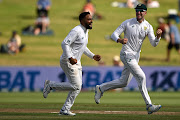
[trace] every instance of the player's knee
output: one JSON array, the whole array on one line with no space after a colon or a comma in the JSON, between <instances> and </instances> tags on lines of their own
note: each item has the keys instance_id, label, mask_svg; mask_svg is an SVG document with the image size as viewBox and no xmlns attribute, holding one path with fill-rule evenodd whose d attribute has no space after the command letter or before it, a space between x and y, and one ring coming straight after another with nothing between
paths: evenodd
<instances>
[{"instance_id":1,"label":"player's knee","mask_svg":"<svg viewBox=\"0 0 180 120\"><path fill-rule=\"evenodd\" d=\"M144 87L142 86L146 84L146 78L145 74L141 74L143 75L139 76L139 80L137 81L138 83L138 87L140 88Z\"/></svg>"},{"instance_id":2,"label":"player's knee","mask_svg":"<svg viewBox=\"0 0 180 120\"><path fill-rule=\"evenodd\" d=\"M126 87L128 84L128 82L126 81L121 80L123 79L119 79L119 83L118 85L117 83L118 87L122 88L120 87Z\"/></svg>"},{"instance_id":3,"label":"player's knee","mask_svg":"<svg viewBox=\"0 0 180 120\"><path fill-rule=\"evenodd\" d=\"M118 85L117 83L118 87L123 88L121 87L126 87L128 85L127 81L122 81L124 82L120 82Z\"/></svg>"},{"instance_id":4,"label":"player's knee","mask_svg":"<svg viewBox=\"0 0 180 120\"><path fill-rule=\"evenodd\" d=\"M124 83L123 84L122 82L121 87L125 87L129 84L126 82Z\"/></svg>"},{"instance_id":5,"label":"player's knee","mask_svg":"<svg viewBox=\"0 0 180 120\"><path fill-rule=\"evenodd\" d=\"M77 84L75 85L74 86L75 90L81 90L82 84Z\"/></svg>"},{"instance_id":6,"label":"player's knee","mask_svg":"<svg viewBox=\"0 0 180 120\"><path fill-rule=\"evenodd\" d=\"M141 81L146 80L146 78L145 74L141 74L140 76L139 74L139 80Z\"/></svg>"}]
</instances>

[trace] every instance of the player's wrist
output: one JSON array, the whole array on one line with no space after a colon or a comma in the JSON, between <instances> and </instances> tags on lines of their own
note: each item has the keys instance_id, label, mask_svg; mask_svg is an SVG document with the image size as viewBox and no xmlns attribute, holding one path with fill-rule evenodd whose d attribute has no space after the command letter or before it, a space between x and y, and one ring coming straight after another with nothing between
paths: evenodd
<instances>
[{"instance_id":1,"label":"player's wrist","mask_svg":"<svg viewBox=\"0 0 180 120\"><path fill-rule=\"evenodd\" d=\"M117 39L117 43L121 43L121 39L119 39L121 38Z\"/></svg>"},{"instance_id":2,"label":"player's wrist","mask_svg":"<svg viewBox=\"0 0 180 120\"><path fill-rule=\"evenodd\" d=\"M67 59L70 60L73 58L71 57L69 58Z\"/></svg>"}]
</instances>

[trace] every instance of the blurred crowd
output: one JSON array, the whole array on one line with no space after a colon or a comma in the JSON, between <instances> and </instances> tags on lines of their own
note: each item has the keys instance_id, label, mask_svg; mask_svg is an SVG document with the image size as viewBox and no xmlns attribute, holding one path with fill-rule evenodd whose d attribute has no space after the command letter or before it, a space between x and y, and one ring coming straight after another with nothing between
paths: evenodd
<instances>
[{"instance_id":1,"label":"blurred crowd","mask_svg":"<svg viewBox=\"0 0 180 120\"><path fill-rule=\"evenodd\" d=\"M162 38L167 41L167 44L168 42L166 53L167 51L166 57L166 61L170 61L170 57L172 48L175 48L179 55L180 53L180 40L179 29L177 25L178 24L180 23L180 19L179 15L180 11L180 7L179 7L178 11L174 9L170 9L168 12L168 16L166 17L162 17L158 18L157 23L158 21L158 25L157 29L161 29L163 31ZM51 0L37 0L36 3L36 17L35 22L33 25L29 25L27 26L22 29L22 35L35 35L33 36L42 35L53 35L53 31L50 28L50 20L49 15L51 7ZM2 44L0 48L0 53L16 54L25 50L26 45L21 43L21 38L17 31L15 29L12 33L12 35L8 41L7 44ZM156 8L160 7L160 5L158 1L154 0L128 0L125 2L119 2L115 1L110 4L114 7L116 7L123 8L121 7L134 8L137 4L141 3L145 4L148 8ZM96 20L100 20L104 17L96 10L96 5L94 4L92 0L85 0L85 2L80 11L81 12L90 12L90 14L94 17L92 18ZM123 66L117 56L116 55L113 59L113 63L111 63L115 66ZM105 65L105 61L100 61L98 65L103 66ZM180 6L180 0L178 0L178 5ZM108 39L110 39L109 36L108 34ZM2 32L0 32L1 36Z\"/></svg>"},{"instance_id":2,"label":"blurred crowd","mask_svg":"<svg viewBox=\"0 0 180 120\"><path fill-rule=\"evenodd\" d=\"M79 12L90 12L91 16L92 14L93 19L102 19L102 15L101 14L97 12L96 7L96 5L90 0L86 0L85 4L83 6L81 11Z\"/></svg>"},{"instance_id":3,"label":"blurred crowd","mask_svg":"<svg viewBox=\"0 0 180 120\"><path fill-rule=\"evenodd\" d=\"M21 38L18 34L17 31L13 31L12 34L12 35L7 43L8 44L2 44L0 50L1 53L7 53L12 55L16 54L20 52L23 52L25 49L25 44L22 44L21 42Z\"/></svg>"},{"instance_id":4,"label":"blurred crowd","mask_svg":"<svg viewBox=\"0 0 180 120\"><path fill-rule=\"evenodd\" d=\"M36 17L37 15L35 22L35 24L33 25L28 25L27 27L23 28L22 33L24 35L36 35L34 36L41 35L51 35L53 34L52 30L49 29L50 21L49 17L49 13L51 6L51 1L49 0L39 0L37 1L36 10Z\"/></svg>"},{"instance_id":5,"label":"blurred crowd","mask_svg":"<svg viewBox=\"0 0 180 120\"><path fill-rule=\"evenodd\" d=\"M48 30L48 28L50 21L48 16L51 5L51 1L49 0L37 0L36 9L36 13L37 19L36 17L35 24L33 25L28 26L22 29L22 35L33 35L46 34ZM20 35L18 33L16 30L13 30L12 35L6 44L2 44L0 47L0 53L7 54L9 54L14 55L20 52L21 52L25 51L25 47L26 45L24 43L22 44ZM0 31L0 35L2 34Z\"/></svg>"},{"instance_id":6,"label":"blurred crowd","mask_svg":"<svg viewBox=\"0 0 180 120\"><path fill-rule=\"evenodd\" d=\"M123 7L130 8L136 8L134 7L140 3L143 3L144 4L149 8L156 8L160 7L160 5L158 1L152 0L126 0L126 2L119 2L115 1L111 3L113 4L110 4L114 7L125 8Z\"/></svg>"},{"instance_id":7,"label":"blurred crowd","mask_svg":"<svg viewBox=\"0 0 180 120\"><path fill-rule=\"evenodd\" d=\"M161 29L162 31L162 38L168 43L166 49L167 47L166 54L166 60L167 62L171 60L170 59L171 51L174 47L179 55L180 55L180 35L178 25L180 21L178 20L177 21L177 17L179 19L179 15L176 13L179 13L175 10L169 10L168 12L168 16L163 18L163 17L158 18L158 28L156 29ZM179 4L180 4L180 0L179 0Z\"/></svg>"}]
</instances>

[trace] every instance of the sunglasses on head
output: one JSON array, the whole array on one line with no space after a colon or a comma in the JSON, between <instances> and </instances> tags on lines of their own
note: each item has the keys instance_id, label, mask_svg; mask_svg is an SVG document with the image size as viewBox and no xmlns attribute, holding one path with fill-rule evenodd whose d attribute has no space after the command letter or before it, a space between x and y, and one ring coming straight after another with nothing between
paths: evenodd
<instances>
[{"instance_id":1,"label":"sunglasses on head","mask_svg":"<svg viewBox=\"0 0 180 120\"><path fill-rule=\"evenodd\" d=\"M142 9L136 9L136 12L144 12L144 10Z\"/></svg>"}]
</instances>

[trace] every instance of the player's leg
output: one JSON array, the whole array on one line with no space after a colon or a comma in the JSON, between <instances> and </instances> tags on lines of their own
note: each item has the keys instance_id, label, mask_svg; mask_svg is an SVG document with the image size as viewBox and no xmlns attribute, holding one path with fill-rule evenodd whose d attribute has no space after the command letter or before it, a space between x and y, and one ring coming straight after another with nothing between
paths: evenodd
<instances>
[{"instance_id":1,"label":"player's leg","mask_svg":"<svg viewBox=\"0 0 180 120\"><path fill-rule=\"evenodd\" d=\"M59 115L68 115L68 114L73 116L77 114L70 112L71 108L73 105L76 97L77 97L80 92L80 90L76 90L74 91L70 91L64 104L59 113Z\"/></svg>"},{"instance_id":2,"label":"player's leg","mask_svg":"<svg viewBox=\"0 0 180 120\"><path fill-rule=\"evenodd\" d=\"M77 90L79 89L79 85L78 87L77 82L76 80L78 76L79 78L79 69L81 69L81 66L76 65L72 65L69 63L62 63L61 61L60 65L65 74L69 81L70 82L59 82L61 83L52 81L51 80L49 84L52 89L61 90L71 90L69 91Z\"/></svg>"},{"instance_id":3,"label":"player's leg","mask_svg":"<svg viewBox=\"0 0 180 120\"><path fill-rule=\"evenodd\" d=\"M178 44L179 43L175 44L175 47L179 55L180 53L180 43Z\"/></svg>"},{"instance_id":4,"label":"player's leg","mask_svg":"<svg viewBox=\"0 0 180 120\"><path fill-rule=\"evenodd\" d=\"M70 110L73 105L76 98L80 92L81 91L82 83L82 70L81 66L79 66L77 65L76 67L71 67L71 69L73 68L73 72L72 70L70 71L69 75L69 79L71 86L72 84L75 89L76 87L76 90L74 90L70 91L67 97L66 101L63 106L61 110L60 109L60 114L58 115L71 115L73 116L77 114L70 112Z\"/></svg>"},{"instance_id":5,"label":"player's leg","mask_svg":"<svg viewBox=\"0 0 180 120\"><path fill-rule=\"evenodd\" d=\"M72 85L70 81L69 83L67 82L61 82L61 83L48 80L46 80L44 84L43 94L44 98L48 98L47 97L50 92L50 90L54 89L59 90L71 90L71 91L79 89L73 84ZM73 74L72 70L71 72L72 68L71 70L68 64L70 63L60 63L61 67L65 73L68 79L71 81L70 73L71 74ZM79 71L75 69L78 69L74 67L74 69L73 67L74 71Z\"/></svg>"},{"instance_id":6,"label":"player's leg","mask_svg":"<svg viewBox=\"0 0 180 120\"><path fill-rule=\"evenodd\" d=\"M132 53L127 53L129 54L124 54L124 57L122 57L122 60L124 64L131 73L132 73L136 80L138 84L139 89L143 97L146 104L151 104L151 101L146 88L146 77L144 73L138 64L138 58L139 60L138 56L136 59L136 56L131 54Z\"/></svg>"},{"instance_id":7,"label":"player's leg","mask_svg":"<svg viewBox=\"0 0 180 120\"><path fill-rule=\"evenodd\" d=\"M103 92L104 94L105 91L113 89L126 87L128 85L132 78L133 77L129 70L128 70L126 66L125 65L121 74L121 77L117 79L104 83L100 85L99 85L101 92Z\"/></svg>"},{"instance_id":8,"label":"player's leg","mask_svg":"<svg viewBox=\"0 0 180 120\"><path fill-rule=\"evenodd\" d=\"M167 56L166 61L170 61L170 53L173 46L171 42L170 42L167 47Z\"/></svg>"},{"instance_id":9,"label":"player's leg","mask_svg":"<svg viewBox=\"0 0 180 120\"><path fill-rule=\"evenodd\" d=\"M129 70L126 66L126 64L124 64L124 68L123 70L120 78L109 82L104 83L100 85L97 85L95 89L95 96L94 98L96 103L98 104L100 103L100 99L103 94L103 92L104 92L111 89L120 88L124 87L128 85L132 78L132 75ZM123 62L125 58L123 57L125 57L121 52L120 56L123 63L125 62Z\"/></svg>"},{"instance_id":10,"label":"player's leg","mask_svg":"<svg viewBox=\"0 0 180 120\"><path fill-rule=\"evenodd\" d=\"M158 111L161 107L161 105L152 105L151 100L148 94L148 92L146 86L146 77L144 73L138 64L139 59L139 55L135 56L135 59L130 55L125 54L126 57L123 58L126 58L122 60L125 62L123 62L129 70L132 73L136 80L138 84L139 89L146 104L147 108L148 114L152 114L154 112Z\"/></svg>"},{"instance_id":11,"label":"player's leg","mask_svg":"<svg viewBox=\"0 0 180 120\"><path fill-rule=\"evenodd\" d=\"M49 84L50 82L50 80L45 80L44 84L43 93L43 97L46 98L47 98L48 94L49 94L51 89Z\"/></svg>"},{"instance_id":12,"label":"player's leg","mask_svg":"<svg viewBox=\"0 0 180 120\"><path fill-rule=\"evenodd\" d=\"M95 94L94 98L96 103L98 104L100 103L100 99L105 91L113 89L120 88L127 86L131 79L132 79L132 75L126 67L124 65L124 69L123 70L120 78L109 82L104 83L100 85L96 85L95 90Z\"/></svg>"}]
</instances>

